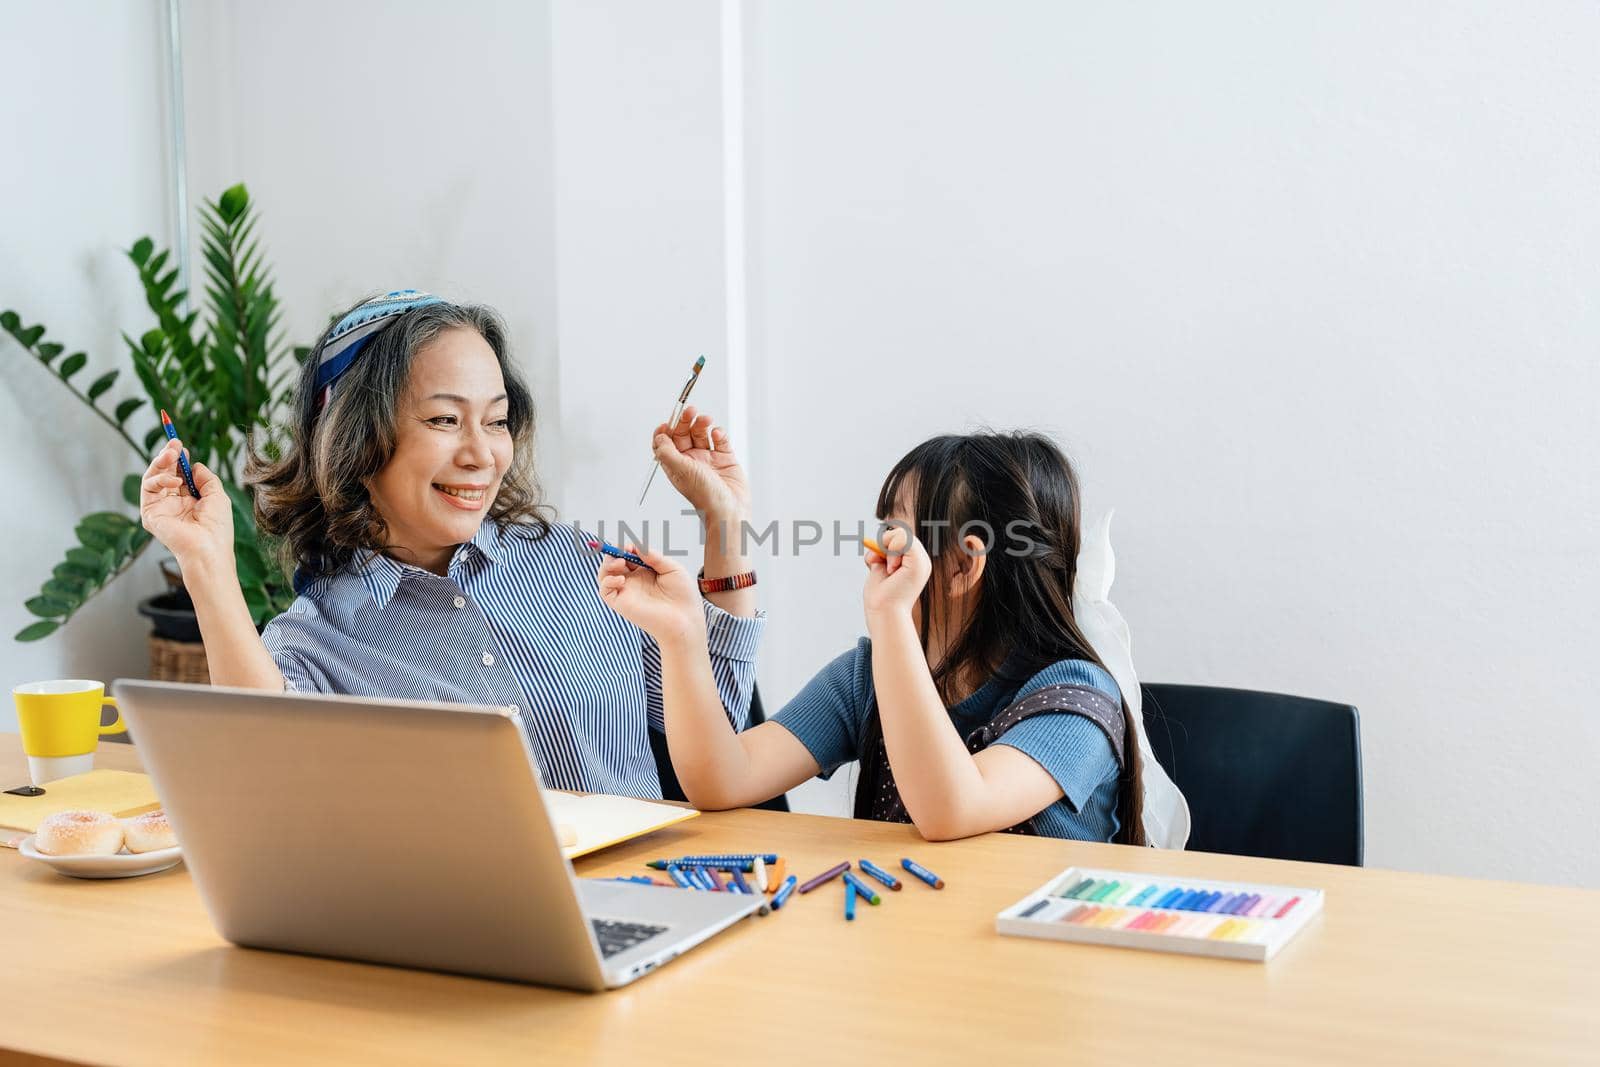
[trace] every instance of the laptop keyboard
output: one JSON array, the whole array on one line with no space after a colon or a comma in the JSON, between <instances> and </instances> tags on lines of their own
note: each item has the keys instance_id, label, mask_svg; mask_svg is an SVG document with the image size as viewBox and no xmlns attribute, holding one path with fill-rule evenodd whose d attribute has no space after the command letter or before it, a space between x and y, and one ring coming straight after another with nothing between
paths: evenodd
<instances>
[{"instance_id":1,"label":"laptop keyboard","mask_svg":"<svg viewBox=\"0 0 1600 1067\"><path fill-rule=\"evenodd\" d=\"M632 948L666 930L666 926L598 919L591 919L603 958L608 958Z\"/></svg>"}]
</instances>

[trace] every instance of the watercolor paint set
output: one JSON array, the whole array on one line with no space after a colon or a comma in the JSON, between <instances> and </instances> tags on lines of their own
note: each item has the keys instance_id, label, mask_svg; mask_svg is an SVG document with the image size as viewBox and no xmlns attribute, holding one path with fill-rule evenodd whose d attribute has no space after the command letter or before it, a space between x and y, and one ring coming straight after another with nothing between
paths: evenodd
<instances>
[{"instance_id":1,"label":"watercolor paint set","mask_svg":"<svg viewBox=\"0 0 1600 1067\"><path fill-rule=\"evenodd\" d=\"M997 916L997 931L1002 934L1258 961L1269 959L1322 911L1322 890L1234 882L1165 877L1139 873L1072 867Z\"/></svg>"}]
</instances>

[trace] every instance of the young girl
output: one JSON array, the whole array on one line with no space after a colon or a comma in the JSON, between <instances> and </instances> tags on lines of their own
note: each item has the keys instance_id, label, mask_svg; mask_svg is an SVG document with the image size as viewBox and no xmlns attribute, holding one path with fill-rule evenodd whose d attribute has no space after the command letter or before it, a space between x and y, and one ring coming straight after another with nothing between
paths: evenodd
<instances>
[{"instance_id":1,"label":"young girl","mask_svg":"<svg viewBox=\"0 0 1600 1067\"><path fill-rule=\"evenodd\" d=\"M653 636L661 648L666 735L673 764L688 799L699 808L722 809L755 804L857 758L861 760L855 816L912 822L931 841L1005 830L1082 839L1143 843L1138 754L1121 693L1074 621L1071 604L1079 542L1079 489L1072 467L1052 442L1039 434L983 434L939 436L916 447L893 468L881 489L876 514L889 528L880 553L868 553L864 600L868 637L828 665L770 721L736 734L722 710L707 654L694 579L668 557L644 553L654 572L611 558L599 569L600 594L612 608Z\"/></svg>"}]
</instances>

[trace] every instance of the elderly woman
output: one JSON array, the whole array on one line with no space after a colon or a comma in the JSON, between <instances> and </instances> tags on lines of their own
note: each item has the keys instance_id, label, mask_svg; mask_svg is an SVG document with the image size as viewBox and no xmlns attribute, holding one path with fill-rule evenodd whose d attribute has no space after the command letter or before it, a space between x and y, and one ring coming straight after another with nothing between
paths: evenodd
<instances>
[{"instance_id":1,"label":"elderly woman","mask_svg":"<svg viewBox=\"0 0 1600 1067\"><path fill-rule=\"evenodd\" d=\"M496 313L406 289L365 302L340 318L307 359L297 395L290 447L274 462L256 456L250 468L258 527L281 538L295 570L296 601L258 636L236 577L230 500L212 471L194 463L195 499L176 470L181 444L169 440L144 475L141 504L142 523L177 559L194 603L214 684L487 704L516 708L547 786L640 796L661 795L647 730L663 730L660 652L651 638L602 604L595 587L596 558L581 530L554 523L541 503L532 464L533 404L509 356L504 326ZM706 519L707 537L701 586L711 664L730 723L745 726L761 629L749 563L720 535L740 529L749 502L745 480L725 433L690 408L676 426L657 426L653 450L668 478Z\"/></svg>"}]
</instances>

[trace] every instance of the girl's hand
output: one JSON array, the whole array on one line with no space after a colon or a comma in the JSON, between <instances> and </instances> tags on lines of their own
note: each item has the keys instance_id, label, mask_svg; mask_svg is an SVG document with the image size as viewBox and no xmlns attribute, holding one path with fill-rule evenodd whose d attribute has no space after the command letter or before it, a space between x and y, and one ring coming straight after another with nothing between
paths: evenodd
<instances>
[{"instance_id":1,"label":"girl's hand","mask_svg":"<svg viewBox=\"0 0 1600 1067\"><path fill-rule=\"evenodd\" d=\"M733 450L726 431L715 426L711 416L697 413L693 406L687 406L674 426L658 425L653 434L653 453L671 482L696 510L709 519L742 518L749 513L749 491L744 472Z\"/></svg>"},{"instance_id":2,"label":"girl's hand","mask_svg":"<svg viewBox=\"0 0 1600 1067\"><path fill-rule=\"evenodd\" d=\"M931 560L921 543L902 526L896 525L882 538L883 556L868 550L866 557L868 572L863 595L865 611L869 623L876 618L909 617L932 572Z\"/></svg>"},{"instance_id":3,"label":"girl's hand","mask_svg":"<svg viewBox=\"0 0 1600 1067\"><path fill-rule=\"evenodd\" d=\"M182 442L170 439L157 454L145 473L141 486L140 513L143 527L173 553L182 569L188 561L226 561L230 574L234 557L234 539L232 505L218 478L201 463L191 463L195 484L201 495L198 500L191 495L177 464Z\"/></svg>"},{"instance_id":4,"label":"girl's hand","mask_svg":"<svg viewBox=\"0 0 1600 1067\"><path fill-rule=\"evenodd\" d=\"M655 638L659 644L669 644L704 630L705 623L697 583L685 570L671 559L652 552L642 551L630 544L623 548L645 559L653 571L612 556L604 556L597 577L600 595L608 606Z\"/></svg>"}]
</instances>

